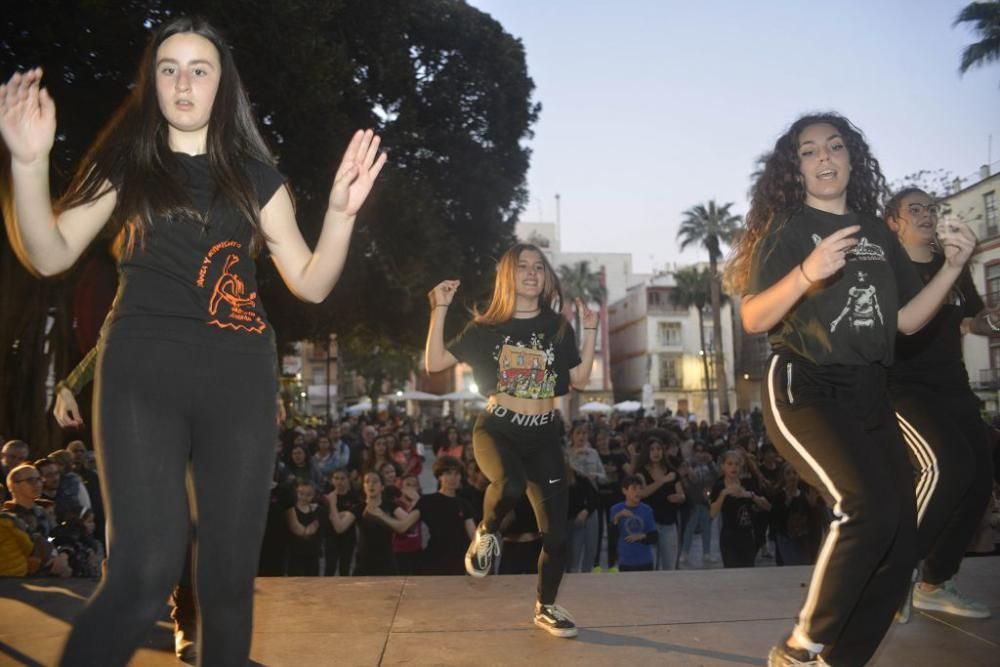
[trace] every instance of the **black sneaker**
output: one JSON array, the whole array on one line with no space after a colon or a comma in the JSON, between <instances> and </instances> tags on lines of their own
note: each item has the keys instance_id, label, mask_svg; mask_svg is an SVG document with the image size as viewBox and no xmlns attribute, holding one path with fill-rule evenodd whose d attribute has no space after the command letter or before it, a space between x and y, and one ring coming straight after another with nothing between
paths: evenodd
<instances>
[{"instance_id":1,"label":"black sneaker","mask_svg":"<svg viewBox=\"0 0 1000 667\"><path fill-rule=\"evenodd\" d=\"M774 647L769 651L767 667L821 667L829 665L821 656L812 653L806 649L795 649L789 646L784 641Z\"/></svg>"},{"instance_id":2,"label":"black sneaker","mask_svg":"<svg viewBox=\"0 0 1000 667\"><path fill-rule=\"evenodd\" d=\"M481 578L493 572L499 560L501 552L501 540L498 534L487 532L481 524L477 529L475 535L468 548L465 558L465 568L468 574L474 577Z\"/></svg>"},{"instance_id":3,"label":"black sneaker","mask_svg":"<svg viewBox=\"0 0 1000 667\"><path fill-rule=\"evenodd\" d=\"M536 603L534 618L534 624L555 636L566 638L576 637L579 632L572 618L566 610L556 604L544 605L540 603Z\"/></svg>"}]
</instances>

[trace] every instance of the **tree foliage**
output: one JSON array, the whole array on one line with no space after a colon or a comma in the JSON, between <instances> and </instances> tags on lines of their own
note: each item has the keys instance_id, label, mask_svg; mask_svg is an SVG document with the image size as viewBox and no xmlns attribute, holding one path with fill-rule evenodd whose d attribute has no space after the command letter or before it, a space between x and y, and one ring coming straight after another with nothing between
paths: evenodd
<instances>
[{"instance_id":1,"label":"tree foliage","mask_svg":"<svg viewBox=\"0 0 1000 667\"><path fill-rule=\"evenodd\" d=\"M390 161L358 221L343 278L325 303L318 307L297 302L288 292L270 261L262 258L258 274L261 294L280 343L337 333L348 346L352 336L369 335L408 351L413 359L427 323L426 292L442 278L459 278L467 300L488 295L497 256L513 242L513 227L526 199L524 180L531 152L523 145L541 108L530 99L534 87L526 69L523 47L490 16L457 0L332 0L326 3L309 0L93 0L83 3L39 0L6 4L0 39L0 76L41 64L60 116L53 158L53 191L58 193L99 128L125 96L150 30L173 15L198 12L220 27L227 35L266 136L294 190L300 227L309 244L318 239L332 174L353 130L373 126L382 136ZM5 278L0 313L0 366L7 396L31 386L31 398L22 404L0 406L0 431L44 440L44 375L55 358L55 376L64 376L83 350L73 349L70 301L78 267L61 279L37 281L17 266L6 237L0 239L0 274ZM58 335L46 337L44 322L52 313ZM30 406L37 406L31 419L23 417Z\"/></svg>"},{"instance_id":2,"label":"tree foliage","mask_svg":"<svg viewBox=\"0 0 1000 667\"><path fill-rule=\"evenodd\" d=\"M1000 0L973 2L963 8L954 21L953 26L965 23L970 24L974 33L979 37L979 41L970 44L963 49L959 70L962 75L971 69L984 66L993 62L1000 61Z\"/></svg>"}]
</instances>

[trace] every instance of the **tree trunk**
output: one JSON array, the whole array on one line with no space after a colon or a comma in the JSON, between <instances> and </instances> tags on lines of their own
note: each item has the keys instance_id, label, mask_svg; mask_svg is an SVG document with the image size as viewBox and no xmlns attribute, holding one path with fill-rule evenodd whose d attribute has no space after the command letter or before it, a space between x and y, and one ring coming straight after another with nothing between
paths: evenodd
<instances>
[{"instance_id":1,"label":"tree trunk","mask_svg":"<svg viewBox=\"0 0 1000 667\"><path fill-rule=\"evenodd\" d=\"M709 364L709 357L708 353L705 349L705 341L703 321L703 308L697 307L698 313L700 342L702 353L703 375L705 383L706 393L706 400L708 411L708 419L710 424L713 424L715 420L714 413L714 406L711 397L711 390Z\"/></svg>"},{"instance_id":2,"label":"tree trunk","mask_svg":"<svg viewBox=\"0 0 1000 667\"><path fill-rule=\"evenodd\" d=\"M711 297L713 317L713 329L716 383L717 392L719 397L720 413L730 415L729 399L725 362L723 351L723 344L721 318L721 288L719 283L716 258L711 255L710 260Z\"/></svg>"}]
</instances>

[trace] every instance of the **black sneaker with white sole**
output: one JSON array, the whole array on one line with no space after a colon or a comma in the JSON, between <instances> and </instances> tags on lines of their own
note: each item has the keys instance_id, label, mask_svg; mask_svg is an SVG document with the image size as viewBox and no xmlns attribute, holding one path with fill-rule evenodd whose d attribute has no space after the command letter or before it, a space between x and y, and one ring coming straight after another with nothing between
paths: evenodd
<instances>
[{"instance_id":1,"label":"black sneaker with white sole","mask_svg":"<svg viewBox=\"0 0 1000 667\"><path fill-rule=\"evenodd\" d=\"M481 524L476 530L475 537L470 543L465 558L465 568L468 574L474 577L481 578L493 573L498 562L501 552L501 540L499 534L487 532Z\"/></svg>"},{"instance_id":2,"label":"black sneaker with white sole","mask_svg":"<svg viewBox=\"0 0 1000 667\"><path fill-rule=\"evenodd\" d=\"M534 624L555 636L565 638L577 637L578 632L575 622L565 609L555 604L544 605L540 603L536 603L534 618Z\"/></svg>"}]
</instances>

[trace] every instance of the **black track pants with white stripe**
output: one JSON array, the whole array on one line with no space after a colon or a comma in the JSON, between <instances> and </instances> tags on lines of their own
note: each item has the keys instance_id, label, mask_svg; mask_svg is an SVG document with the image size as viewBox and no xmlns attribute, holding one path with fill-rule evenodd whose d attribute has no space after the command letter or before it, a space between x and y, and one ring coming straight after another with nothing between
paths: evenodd
<instances>
[{"instance_id":1,"label":"black track pants with white stripe","mask_svg":"<svg viewBox=\"0 0 1000 667\"><path fill-rule=\"evenodd\" d=\"M783 457L794 465L803 479L832 499L834 518L820 552L794 634L801 640L824 645L823 657L832 665L863 665L870 659L889 626L908 585L915 559L916 516L912 473L906 449L888 399L884 369L880 366L818 366L796 356L781 354L770 358L762 395L767 433Z\"/></svg>"},{"instance_id":2,"label":"black track pants with white stripe","mask_svg":"<svg viewBox=\"0 0 1000 667\"><path fill-rule=\"evenodd\" d=\"M973 538L987 505L992 487L992 464L986 427L979 413L978 399L969 391L935 392L909 385L891 388L893 405L916 472L916 493L918 520L917 556L924 561L922 580L932 584L940 584L950 579L957 573L964 553Z\"/></svg>"}]
</instances>

